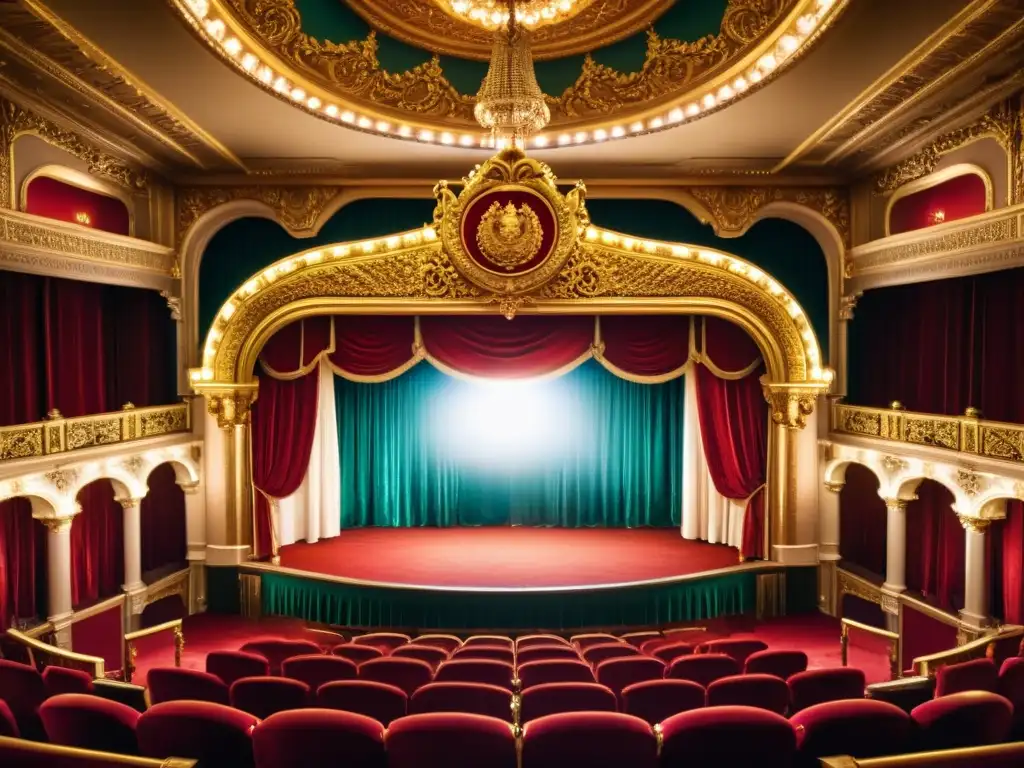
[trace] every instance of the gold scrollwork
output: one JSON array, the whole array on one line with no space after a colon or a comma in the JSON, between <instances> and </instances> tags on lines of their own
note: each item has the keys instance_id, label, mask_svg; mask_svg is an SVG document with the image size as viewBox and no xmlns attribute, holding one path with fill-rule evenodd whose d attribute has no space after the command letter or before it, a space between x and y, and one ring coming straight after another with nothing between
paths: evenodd
<instances>
[{"instance_id":1,"label":"gold scrollwork","mask_svg":"<svg viewBox=\"0 0 1024 768\"><path fill-rule=\"evenodd\" d=\"M0 430L0 461L38 456L43 454L43 431L37 427Z\"/></svg>"},{"instance_id":2,"label":"gold scrollwork","mask_svg":"<svg viewBox=\"0 0 1024 768\"><path fill-rule=\"evenodd\" d=\"M73 516L68 516L64 517L57 517L37 518L51 533L58 534L70 532L73 521Z\"/></svg>"},{"instance_id":3,"label":"gold scrollwork","mask_svg":"<svg viewBox=\"0 0 1024 768\"><path fill-rule=\"evenodd\" d=\"M543 239L543 232L537 215L527 203L522 203L518 209L511 201L502 207L499 202L494 201L484 214L477 228L476 241L483 256L493 263L511 271L533 259L540 250Z\"/></svg>"},{"instance_id":4,"label":"gold scrollwork","mask_svg":"<svg viewBox=\"0 0 1024 768\"><path fill-rule=\"evenodd\" d=\"M965 531L969 531L975 533L984 533L991 524L991 520L958 513L957 517Z\"/></svg>"},{"instance_id":5,"label":"gold scrollwork","mask_svg":"<svg viewBox=\"0 0 1024 768\"><path fill-rule=\"evenodd\" d=\"M121 419L119 415L111 418L88 421L73 421L68 424L66 433L67 437L67 450L74 450L92 446L107 445L120 442L122 438Z\"/></svg>"},{"instance_id":6,"label":"gold scrollwork","mask_svg":"<svg viewBox=\"0 0 1024 768\"><path fill-rule=\"evenodd\" d=\"M841 405L837 410L838 414L837 422L842 425L843 430L852 434L856 434L875 437L881 436L882 430L881 422L882 418L880 413L852 409Z\"/></svg>"},{"instance_id":7,"label":"gold scrollwork","mask_svg":"<svg viewBox=\"0 0 1024 768\"><path fill-rule=\"evenodd\" d=\"M907 414L904 419L905 425L904 439L906 442L932 446L954 450L959 450L960 429L957 421L937 418L921 418Z\"/></svg>"},{"instance_id":8,"label":"gold scrollwork","mask_svg":"<svg viewBox=\"0 0 1024 768\"><path fill-rule=\"evenodd\" d=\"M198 386L206 396L208 412L217 419L218 426L222 429L229 429L237 425L248 424L250 419L250 409L257 396L257 389L253 386L229 387L215 386L204 389Z\"/></svg>"},{"instance_id":9,"label":"gold scrollwork","mask_svg":"<svg viewBox=\"0 0 1024 768\"><path fill-rule=\"evenodd\" d=\"M63 494L76 482L78 475L77 470L71 469L57 469L45 473L44 477L53 487L57 492Z\"/></svg>"},{"instance_id":10,"label":"gold scrollwork","mask_svg":"<svg viewBox=\"0 0 1024 768\"><path fill-rule=\"evenodd\" d=\"M956 479L957 484L968 497L974 497L980 492L982 483L981 479L973 469L958 469Z\"/></svg>"},{"instance_id":11,"label":"gold scrollwork","mask_svg":"<svg viewBox=\"0 0 1024 768\"><path fill-rule=\"evenodd\" d=\"M283 226L294 234L312 234L316 225L327 205L341 193L342 187L332 186L300 185L291 186L273 185L251 185L226 187L201 186L178 189L176 197L178 243L180 243L185 233L202 215L222 204L238 200L253 200L263 203L272 209Z\"/></svg>"},{"instance_id":12,"label":"gold scrollwork","mask_svg":"<svg viewBox=\"0 0 1024 768\"><path fill-rule=\"evenodd\" d=\"M900 458L889 455L887 455L882 458L882 466L891 474L895 474L905 469L907 465L906 461Z\"/></svg>"},{"instance_id":13,"label":"gold scrollwork","mask_svg":"<svg viewBox=\"0 0 1024 768\"><path fill-rule=\"evenodd\" d=\"M821 393L821 389L800 387L769 382L766 378L762 377L762 386L764 396L769 405L770 415L773 423L781 425L791 429L803 429L806 425L806 419L813 411L816 398Z\"/></svg>"}]
</instances>

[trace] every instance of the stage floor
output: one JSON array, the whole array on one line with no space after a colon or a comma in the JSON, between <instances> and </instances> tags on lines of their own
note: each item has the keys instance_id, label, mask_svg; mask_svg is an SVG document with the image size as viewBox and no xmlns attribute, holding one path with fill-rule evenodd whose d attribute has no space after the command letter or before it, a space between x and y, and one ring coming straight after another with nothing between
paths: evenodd
<instances>
[{"instance_id":1,"label":"stage floor","mask_svg":"<svg viewBox=\"0 0 1024 768\"><path fill-rule=\"evenodd\" d=\"M738 551L732 547L682 539L677 529L578 529L513 527L459 528L369 528L344 531L340 536L311 544L301 542L281 548L281 567L359 581L396 585L473 588L568 587L592 587L656 581L739 565Z\"/></svg>"}]
</instances>

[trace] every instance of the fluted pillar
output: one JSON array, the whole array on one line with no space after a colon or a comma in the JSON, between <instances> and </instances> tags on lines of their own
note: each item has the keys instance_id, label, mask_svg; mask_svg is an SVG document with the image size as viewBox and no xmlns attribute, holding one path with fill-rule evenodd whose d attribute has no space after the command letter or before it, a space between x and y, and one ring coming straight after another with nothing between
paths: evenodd
<instances>
[{"instance_id":1,"label":"fluted pillar","mask_svg":"<svg viewBox=\"0 0 1024 768\"><path fill-rule=\"evenodd\" d=\"M122 505L123 531L124 569L125 581L123 585L124 591L130 593L143 589L145 585L142 580L141 559L141 498L125 498L117 500Z\"/></svg>"},{"instance_id":2,"label":"fluted pillar","mask_svg":"<svg viewBox=\"0 0 1024 768\"><path fill-rule=\"evenodd\" d=\"M73 516L60 517L40 519L48 529L47 544L48 610L47 620L54 625L54 643L62 648L71 649L70 619L73 611L72 594L71 553L70 539Z\"/></svg>"},{"instance_id":3,"label":"fluted pillar","mask_svg":"<svg viewBox=\"0 0 1024 768\"><path fill-rule=\"evenodd\" d=\"M986 538L990 521L958 514L959 519L965 530L965 604L959 615L965 622L977 627L985 626L989 620L989 601L988 572L986 566Z\"/></svg>"},{"instance_id":4,"label":"fluted pillar","mask_svg":"<svg viewBox=\"0 0 1024 768\"><path fill-rule=\"evenodd\" d=\"M204 490L199 482L179 484L185 496L186 516L186 530L187 552L186 556L189 567L189 603L188 610L190 615L204 611L206 606L206 580L205 576L206 546L206 499Z\"/></svg>"},{"instance_id":5,"label":"fluted pillar","mask_svg":"<svg viewBox=\"0 0 1024 768\"><path fill-rule=\"evenodd\" d=\"M818 498L819 502L819 560L828 561L836 561L840 559L840 495L845 483L831 482L825 482L820 485Z\"/></svg>"},{"instance_id":6,"label":"fluted pillar","mask_svg":"<svg viewBox=\"0 0 1024 768\"><path fill-rule=\"evenodd\" d=\"M893 592L902 592L906 589L906 511L908 500L896 498L885 499L887 511L886 572L883 588Z\"/></svg>"}]
</instances>

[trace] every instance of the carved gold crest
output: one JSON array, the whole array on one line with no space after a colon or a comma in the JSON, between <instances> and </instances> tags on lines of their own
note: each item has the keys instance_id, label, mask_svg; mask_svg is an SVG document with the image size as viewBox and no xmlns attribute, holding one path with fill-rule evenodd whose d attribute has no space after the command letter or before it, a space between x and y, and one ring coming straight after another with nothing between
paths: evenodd
<instances>
[{"instance_id":1,"label":"carved gold crest","mask_svg":"<svg viewBox=\"0 0 1024 768\"><path fill-rule=\"evenodd\" d=\"M510 271L531 261L538 253L542 245L543 233L538 217L528 204L524 203L517 209L511 201L504 206L494 201L483 216L477 228L476 241L484 257L491 262Z\"/></svg>"}]
</instances>

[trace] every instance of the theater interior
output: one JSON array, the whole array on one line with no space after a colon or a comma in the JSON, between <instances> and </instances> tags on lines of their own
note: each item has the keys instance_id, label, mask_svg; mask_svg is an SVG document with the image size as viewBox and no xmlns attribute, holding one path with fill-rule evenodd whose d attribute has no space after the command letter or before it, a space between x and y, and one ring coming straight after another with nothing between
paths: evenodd
<instances>
[{"instance_id":1,"label":"theater interior","mask_svg":"<svg viewBox=\"0 0 1024 768\"><path fill-rule=\"evenodd\" d=\"M871 768L1024 766L1024 2L1012 0L0 0L0 765L18 768L314 768Z\"/></svg>"}]
</instances>

